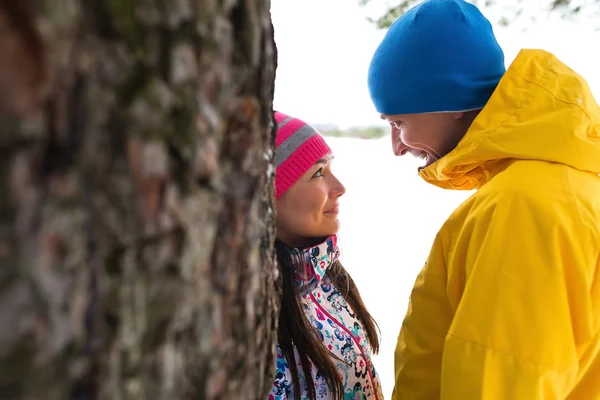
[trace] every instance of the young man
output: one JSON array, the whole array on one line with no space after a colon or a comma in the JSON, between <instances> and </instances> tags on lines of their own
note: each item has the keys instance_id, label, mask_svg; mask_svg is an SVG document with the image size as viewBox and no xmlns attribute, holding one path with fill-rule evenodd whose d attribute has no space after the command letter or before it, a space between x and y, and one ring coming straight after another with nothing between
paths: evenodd
<instances>
[{"instance_id":1,"label":"young man","mask_svg":"<svg viewBox=\"0 0 600 400\"><path fill-rule=\"evenodd\" d=\"M393 24L372 58L369 73L369 90L376 109L391 124L393 149L396 155L411 153L427 160L419 173L425 181L445 189L478 190L450 216L437 235L426 264L416 281L397 345L395 361L396 381L393 398L399 400L424 399L462 400L483 399L519 400L600 398L600 181L600 110L585 80L547 51L523 49L506 71L503 54L494 36L491 25L475 6L460 0L428 0L410 10Z\"/></svg>"}]
</instances>

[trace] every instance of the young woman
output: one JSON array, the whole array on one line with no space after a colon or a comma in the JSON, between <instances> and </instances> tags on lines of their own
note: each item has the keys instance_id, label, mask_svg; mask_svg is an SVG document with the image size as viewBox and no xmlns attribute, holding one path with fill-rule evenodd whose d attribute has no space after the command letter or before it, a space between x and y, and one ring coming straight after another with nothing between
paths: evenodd
<instances>
[{"instance_id":1,"label":"young woman","mask_svg":"<svg viewBox=\"0 0 600 400\"><path fill-rule=\"evenodd\" d=\"M346 190L331 171L332 153L324 139L313 127L298 119L276 111L275 118L278 125L274 162L276 166L277 258L282 278L282 300L279 321L276 372L275 381L268 400L366 399L383 400L381 385L371 360L371 354L378 352L379 340L376 323L367 310L353 281L340 262L336 235L339 229L338 212L338 200Z\"/></svg>"}]
</instances>

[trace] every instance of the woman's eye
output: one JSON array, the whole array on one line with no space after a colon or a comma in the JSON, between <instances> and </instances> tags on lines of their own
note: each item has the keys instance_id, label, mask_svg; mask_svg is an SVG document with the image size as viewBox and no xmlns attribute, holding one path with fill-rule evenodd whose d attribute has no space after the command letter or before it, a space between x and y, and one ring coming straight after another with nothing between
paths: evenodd
<instances>
[{"instance_id":1,"label":"woman's eye","mask_svg":"<svg viewBox=\"0 0 600 400\"><path fill-rule=\"evenodd\" d=\"M320 169L316 171L316 173L311 177L315 178L324 176L323 175L323 168L318 168Z\"/></svg>"}]
</instances>

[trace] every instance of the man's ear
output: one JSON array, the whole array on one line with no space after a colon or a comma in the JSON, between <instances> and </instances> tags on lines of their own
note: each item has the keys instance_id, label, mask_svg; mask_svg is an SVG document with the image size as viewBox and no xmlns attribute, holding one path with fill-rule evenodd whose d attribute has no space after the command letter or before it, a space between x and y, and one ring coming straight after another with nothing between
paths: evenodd
<instances>
[{"instance_id":1,"label":"man's ear","mask_svg":"<svg viewBox=\"0 0 600 400\"><path fill-rule=\"evenodd\" d=\"M454 113L454 119L457 120L463 119L465 115L465 112L456 112L458 113Z\"/></svg>"},{"instance_id":2,"label":"man's ear","mask_svg":"<svg viewBox=\"0 0 600 400\"><path fill-rule=\"evenodd\" d=\"M478 116L482 109L474 109L474 110L458 112L454 113L455 120L463 120L468 123L472 123L474 119Z\"/></svg>"}]
</instances>

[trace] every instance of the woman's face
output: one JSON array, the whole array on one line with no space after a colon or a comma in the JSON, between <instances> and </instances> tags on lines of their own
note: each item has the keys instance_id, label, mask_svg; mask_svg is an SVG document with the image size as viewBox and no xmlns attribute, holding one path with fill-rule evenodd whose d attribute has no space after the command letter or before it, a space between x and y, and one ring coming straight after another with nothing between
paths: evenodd
<instances>
[{"instance_id":1,"label":"woman's face","mask_svg":"<svg viewBox=\"0 0 600 400\"><path fill-rule=\"evenodd\" d=\"M277 238L289 246L294 247L305 247L318 243L322 239L337 233L339 229L338 212L338 200L345 192L345 188L331 171L331 164L333 157L329 154L319 160L293 185L276 201L277 219Z\"/></svg>"}]
</instances>

